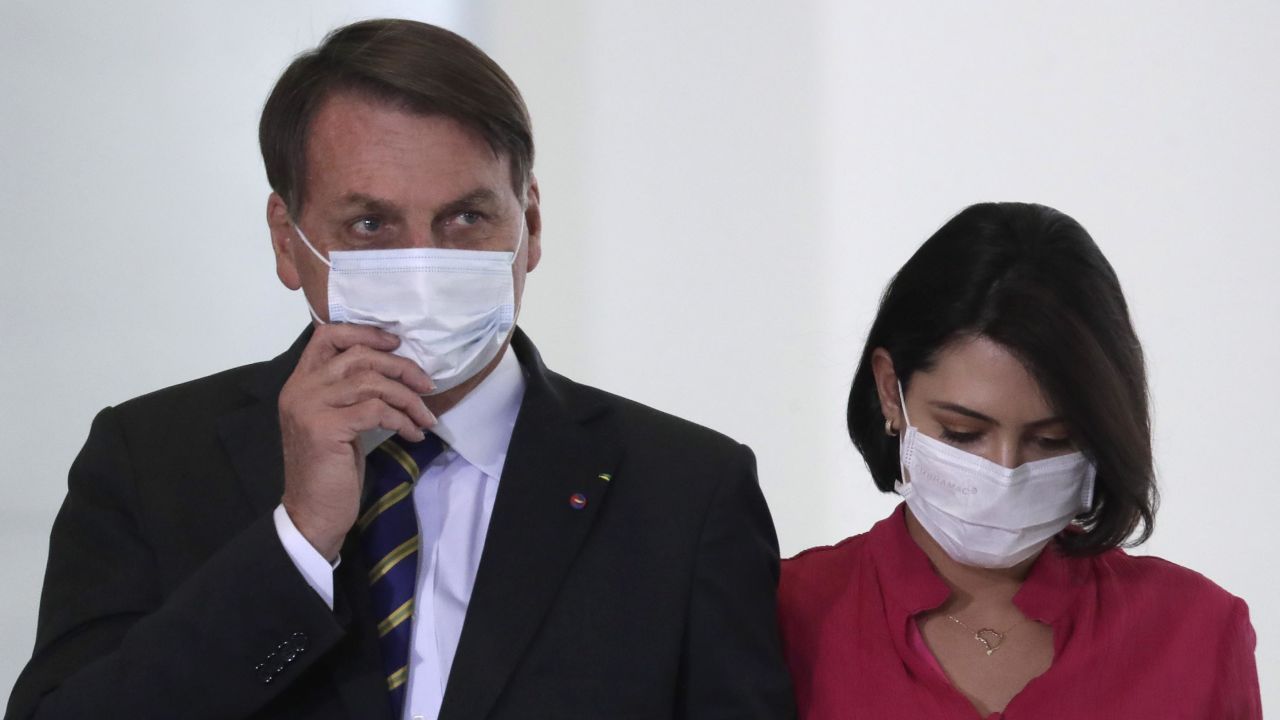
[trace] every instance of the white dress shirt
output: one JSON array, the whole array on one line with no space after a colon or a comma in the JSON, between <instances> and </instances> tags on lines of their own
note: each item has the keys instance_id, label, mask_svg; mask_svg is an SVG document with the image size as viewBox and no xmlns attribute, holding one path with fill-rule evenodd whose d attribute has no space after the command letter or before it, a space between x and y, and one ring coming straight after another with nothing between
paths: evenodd
<instances>
[{"instance_id":1,"label":"white dress shirt","mask_svg":"<svg viewBox=\"0 0 1280 720\"><path fill-rule=\"evenodd\" d=\"M445 442L445 450L424 469L412 492L418 521L420 537L416 598L404 720L437 719L474 584L507 451L525 387L524 375L513 353L508 348L492 373L450 410L438 417L438 425L431 430ZM298 531L281 505L275 509L274 519L282 544L311 587L333 608L333 567Z\"/></svg>"}]
</instances>

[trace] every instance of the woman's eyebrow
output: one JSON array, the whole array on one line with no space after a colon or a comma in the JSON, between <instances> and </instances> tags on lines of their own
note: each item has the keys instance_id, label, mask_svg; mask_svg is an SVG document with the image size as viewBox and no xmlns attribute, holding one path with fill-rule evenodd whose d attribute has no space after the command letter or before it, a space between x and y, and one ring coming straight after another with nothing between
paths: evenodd
<instances>
[{"instance_id":1,"label":"woman's eyebrow","mask_svg":"<svg viewBox=\"0 0 1280 720\"><path fill-rule=\"evenodd\" d=\"M931 401L929 404L934 407L963 415L999 426L999 422L988 416L974 410L958 404L940 401Z\"/></svg>"},{"instance_id":2,"label":"woman's eyebrow","mask_svg":"<svg viewBox=\"0 0 1280 720\"><path fill-rule=\"evenodd\" d=\"M934 407L963 415L998 426L1001 425L997 420L979 412L959 404L941 401L932 401L928 404ZM1038 428L1064 422L1060 416L1052 416L1025 424L1027 428Z\"/></svg>"}]
</instances>

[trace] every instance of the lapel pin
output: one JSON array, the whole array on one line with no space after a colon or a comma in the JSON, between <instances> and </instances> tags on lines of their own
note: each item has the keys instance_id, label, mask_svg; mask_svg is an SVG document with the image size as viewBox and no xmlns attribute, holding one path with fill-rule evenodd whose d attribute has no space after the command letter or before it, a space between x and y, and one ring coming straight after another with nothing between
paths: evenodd
<instances>
[{"instance_id":1,"label":"lapel pin","mask_svg":"<svg viewBox=\"0 0 1280 720\"><path fill-rule=\"evenodd\" d=\"M605 482L610 482L612 478L612 475L607 473L602 473L597 476L597 478Z\"/></svg>"},{"instance_id":2,"label":"lapel pin","mask_svg":"<svg viewBox=\"0 0 1280 720\"><path fill-rule=\"evenodd\" d=\"M575 493L569 497L569 505L575 510L580 510L585 508L587 504L587 499L585 495L581 493Z\"/></svg>"}]
</instances>

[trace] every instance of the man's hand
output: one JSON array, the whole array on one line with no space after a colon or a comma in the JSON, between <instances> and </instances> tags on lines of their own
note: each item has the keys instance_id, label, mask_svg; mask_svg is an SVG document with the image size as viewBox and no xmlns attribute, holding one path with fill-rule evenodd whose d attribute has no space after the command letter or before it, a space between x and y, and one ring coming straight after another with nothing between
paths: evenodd
<instances>
[{"instance_id":1,"label":"man's hand","mask_svg":"<svg viewBox=\"0 0 1280 720\"><path fill-rule=\"evenodd\" d=\"M415 363L390 353L399 343L399 338L370 326L334 324L318 327L278 397L285 473L284 507L301 534L330 562L336 561L344 539L358 517L364 460L357 442L359 433L379 427L393 431L410 442L423 440L423 430L437 423L420 396L435 388L431 380Z\"/></svg>"}]
</instances>

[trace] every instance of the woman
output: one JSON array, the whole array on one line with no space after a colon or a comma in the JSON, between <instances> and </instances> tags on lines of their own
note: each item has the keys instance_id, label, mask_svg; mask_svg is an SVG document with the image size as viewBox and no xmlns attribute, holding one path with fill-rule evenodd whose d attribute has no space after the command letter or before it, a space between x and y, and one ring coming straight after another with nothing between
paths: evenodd
<instances>
[{"instance_id":1,"label":"woman","mask_svg":"<svg viewBox=\"0 0 1280 720\"><path fill-rule=\"evenodd\" d=\"M1245 604L1196 573L1159 559L1127 555L1119 546L1140 543L1150 535L1156 506L1144 361L1116 275L1083 227L1062 213L1039 205L1002 203L971 206L942 227L902 268L884 295L851 388L848 429L881 491L901 494L905 503L871 530L832 547L810 549L783 564L779 601L782 632L802 719L876 718L944 720L981 717L1042 720L1090 718L1261 718L1253 634Z\"/></svg>"}]
</instances>

